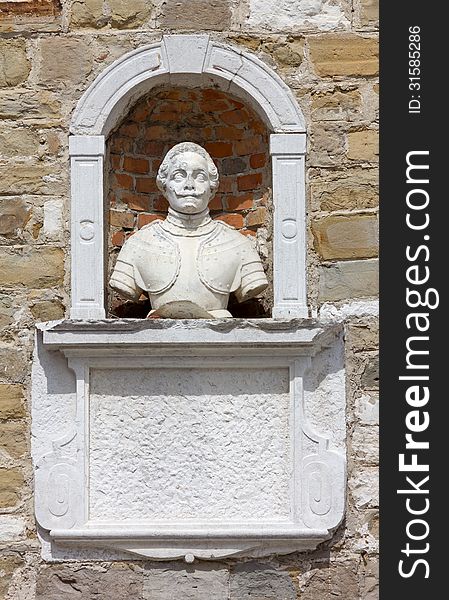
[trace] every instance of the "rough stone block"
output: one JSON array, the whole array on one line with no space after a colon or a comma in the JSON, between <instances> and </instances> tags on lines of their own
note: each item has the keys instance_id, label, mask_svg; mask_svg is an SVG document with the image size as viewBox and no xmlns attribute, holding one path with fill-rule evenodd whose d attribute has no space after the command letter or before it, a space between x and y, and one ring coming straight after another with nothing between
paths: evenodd
<instances>
[{"instance_id":1,"label":"rough stone block","mask_svg":"<svg viewBox=\"0 0 449 600\"><path fill-rule=\"evenodd\" d=\"M54 119L60 117L60 102L52 92L46 90L40 91L21 90L19 95L13 90L5 89L0 91L0 118L14 120L19 119L24 122L29 120L34 121L43 121L48 122L49 119Z\"/></svg>"},{"instance_id":2,"label":"rough stone block","mask_svg":"<svg viewBox=\"0 0 449 600\"><path fill-rule=\"evenodd\" d=\"M369 358L362 374L361 381L362 386L366 389L377 389L379 386L379 356L373 356Z\"/></svg>"},{"instance_id":3,"label":"rough stone block","mask_svg":"<svg viewBox=\"0 0 449 600\"><path fill-rule=\"evenodd\" d=\"M319 255L325 260L367 258L372 258L378 256L378 219L376 215L360 214L358 215L334 215L312 222L312 229L314 237L314 246Z\"/></svg>"},{"instance_id":4,"label":"rough stone block","mask_svg":"<svg viewBox=\"0 0 449 600\"><path fill-rule=\"evenodd\" d=\"M358 509L364 509L372 507L378 507L379 502L378 498L379 490L379 473L377 467L369 466L361 466L355 470L349 479L348 484L349 491L351 495L354 506Z\"/></svg>"},{"instance_id":5,"label":"rough stone block","mask_svg":"<svg viewBox=\"0 0 449 600\"><path fill-rule=\"evenodd\" d=\"M249 0L250 9L248 23L252 27L273 30L290 31L294 28L302 27L311 28L340 29L349 27L350 23L345 14L343 2L324 2L324 0L278 0L274 6L273 0Z\"/></svg>"},{"instance_id":6,"label":"rough stone block","mask_svg":"<svg viewBox=\"0 0 449 600\"><path fill-rule=\"evenodd\" d=\"M367 129L366 130L351 132L348 135L348 146L347 157L352 160L374 162L378 161L379 149L379 130Z\"/></svg>"},{"instance_id":7,"label":"rough stone block","mask_svg":"<svg viewBox=\"0 0 449 600\"><path fill-rule=\"evenodd\" d=\"M19 247L14 249L3 251L0 257L0 279L4 287L25 286L33 288L44 288L62 284L64 273L64 254L62 249L58 248L35 248L35 249Z\"/></svg>"},{"instance_id":8,"label":"rough stone block","mask_svg":"<svg viewBox=\"0 0 449 600\"><path fill-rule=\"evenodd\" d=\"M28 206L22 199L18 198L11 199L5 198L0 201L0 235L9 237L15 235L19 229L23 229L29 217L30 211Z\"/></svg>"},{"instance_id":9,"label":"rough stone block","mask_svg":"<svg viewBox=\"0 0 449 600\"><path fill-rule=\"evenodd\" d=\"M374 259L370 260L338 262L334 264L321 267L320 273L319 294L319 298L321 302L342 300L354 298L378 296L378 261Z\"/></svg>"},{"instance_id":10,"label":"rough stone block","mask_svg":"<svg viewBox=\"0 0 449 600\"><path fill-rule=\"evenodd\" d=\"M374 26L378 25L379 19L379 0L358 0L358 9L359 21L362 26Z\"/></svg>"},{"instance_id":11,"label":"rough stone block","mask_svg":"<svg viewBox=\"0 0 449 600\"><path fill-rule=\"evenodd\" d=\"M25 40L5 39L0 39L0 87L6 87L15 86L26 81L31 69L31 65L26 55L26 45Z\"/></svg>"},{"instance_id":12,"label":"rough stone block","mask_svg":"<svg viewBox=\"0 0 449 600\"><path fill-rule=\"evenodd\" d=\"M136 28L146 23L151 14L152 4L149 0L107 0L111 11L111 25L120 29ZM190 13L190 7L189 11L185 11Z\"/></svg>"},{"instance_id":13,"label":"rough stone block","mask_svg":"<svg viewBox=\"0 0 449 600\"><path fill-rule=\"evenodd\" d=\"M20 492L24 482L22 473L19 469L15 468L10 469L6 468L0 468L0 508L14 507L18 502L20 498Z\"/></svg>"},{"instance_id":14,"label":"rough stone block","mask_svg":"<svg viewBox=\"0 0 449 600\"><path fill-rule=\"evenodd\" d=\"M353 352L370 351L377 350L379 345L379 338L378 319L370 319L357 322L352 322L347 325L346 332L347 347L349 348L351 353Z\"/></svg>"},{"instance_id":15,"label":"rough stone block","mask_svg":"<svg viewBox=\"0 0 449 600\"><path fill-rule=\"evenodd\" d=\"M343 171L337 171L330 173L325 173L322 176L312 179L311 184L312 206L314 210L329 211L349 210L373 208L378 206L378 173L377 169L369 169L356 168Z\"/></svg>"},{"instance_id":16,"label":"rough stone block","mask_svg":"<svg viewBox=\"0 0 449 600\"><path fill-rule=\"evenodd\" d=\"M0 449L7 453L12 459L20 458L25 452L27 448L26 427L24 422L10 421L11 422L0 423Z\"/></svg>"},{"instance_id":17,"label":"rough stone block","mask_svg":"<svg viewBox=\"0 0 449 600\"><path fill-rule=\"evenodd\" d=\"M361 103L362 101L359 90L348 90L348 91L336 89L330 92L318 92L312 95L312 104L311 108L312 114L312 118L316 121L330 121L351 120L355 118L360 118Z\"/></svg>"},{"instance_id":18,"label":"rough stone block","mask_svg":"<svg viewBox=\"0 0 449 600\"><path fill-rule=\"evenodd\" d=\"M108 20L106 16L103 13L104 0L84 0L80 1L76 0L72 5L71 10L71 14L70 25L73 27L83 27L100 28L106 25Z\"/></svg>"},{"instance_id":19,"label":"rough stone block","mask_svg":"<svg viewBox=\"0 0 449 600\"><path fill-rule=\"evenodd\" d=\"M353 458L359 462L368 465L377 465L379 462L379 430L377 426L359 426L354 429L351 442Z\"/></svg>"},{"instance_id":20,"label":"rough stone block","mask_svg":"<svg viewBox=\"0 0 449 600\"><path fill-rule=\"evenodd\" d=\"M357 561L353 563L326 563L318 568L314 568L303 575L300 580L300 596L301 600L333 600L338 597L345 600L360 600L358 587L357 566Z\"/></svg>"},{"instance_id":21,"label":"rough stone block","mask_svg":"<svg viewBox=\"0 0 449 600\"><path fill-rule=\"evenodd\" d=\"M311 139L311 148L309 160L311 166L324 166L324 167L340 165L344 158L345 148L345 138L346 134L343 126L330 122L322 122L313 125Z\"/></svg>"},{"instance_id":22,"label":"rough stone block","mask_svg":"<svg viewBox=\"0 0 449 600\"><path fill-rule=\"evenodd\" d=\"M230 589L230 600L296 600L296 592L291 578L288 572L274 568L272 565L252 562L238 564L231 570Z\"/></svg>"},{"instance_id":23,"label":"rough stone block","mask_svg":"<svg viewBox=\"0 0 449 600\"><path fill-rule=\"evenodd\" d=\"M16 384L12 384L0 383L0 419L18 419L25 416L23 393L23 386Z\"/></svg>"},{"instance_id":24,"label":"rough stone block","mask_svg":"<svg viewBox=\"0 0 449 600\"><path fill-rule=\"evenodd\" d=\"M36 321L41 322L59 319L63 319L65 311L64 306L60 301L56 300L44 300L36 303L32 305L30 309L32 314Z\"/></svg>"},{"instance_id":25,"label":"rough stone block","mask_svg":"<svg viewBox=\"0 0 449 600\"><path fill-rule=\"evenodd\" d=\"M229 0L190 0L187 11L185 3L179 0L166 0L161 7L161 13L159 17L160 26L175 29L212 30L216 30L221 31L229 28L231 21L231 13Z\"/></svg>"},{"instance_id":26,"label":"rough stone block","mask_svg":"<svg viewBox=\"0 0 449 600\"><path fill-rule=\"evenodd\" d=\"M7 554L9 555L0 556L0 599L3 600L7 597L8 588L12 577L15 571L24 564L23 559L17 554Z\"/></svg>"},{"instance_id":27,"label":"rough stone block","mask_svg":"<svg viewBox=\"0 0 449 600\"><path fill-rule=\"evenodd\" d=\"M160 567L151 566L146 570L143 589L143 600L211 600L228 600L229 573L227 567L221 564L201 564L188 567L174 563Z\"/></svg>"},{"instance_id":28,"label":"rough stone block","mask_svg":"<svg viewBox=\"0 0 449 600\"><path fill-rule=\"evenodd\" d=\"M368 394L364 394L356 399L355 412L356 417L361 424L368 425L379 425L379 394L376 392L371 392Z\"/></svg>"},{"instance_id":29,"label":"rough stone block","mask_svg":"<svg viewBox=\"0 0 449 600\"><path fill-rule=\"evenodd\" d=\"M28 364L29 357L21 350L17 349L16 345L4 344L0 344L0 379L15 383L23 382L28 375L27 371L23 366Z\"/></svg>"},{"instance_id":30,"label":"rough stone block","mask_svg":"<svg viewBox=\"0 0 449 600\"><path fill-rule=\"evenodd\" d=\"M378 74L378 38L370 38L349 34L336 35L327 34L308 38L311 59L317 74L324 77L329 76L372 76Z\"/></svg>"},{"instance_id":31,"label":"rough stone block","mask_svg":"<svg viewBox=\"0 0 449 600\"><path fill-rule=\"evenodd\" d=\"M9 129L3 128L2 133L0 133L0 154L7 157L26 156L33 156L37 154L39 150L39 136L30 129L20 128Z\"/></svg>"},{"instance_id":32,"label":"rough stone block","mask_svg":"<svg viewBox=\"0 0 449 600\"><path fill-rule=\"evenodd\" d=\"M36 594L36 600L60 600L73 597L80 598L84 600L134 600L142 597L143 574L140 569L135 569L130 565L116 563L109 567L99 566L88 567L57 565L46 566L42 568L37 577Z\"/></svg>"},{"instance_id":33,"label":"rough stone block","mask_svg":"<svg viewBox=\"0 0 449 600\"><path fill-rule=\"evenodd\" d=\"M5 162L0 165L0 194L10 195L19 194L58 194L66 192L66 182L61 178L66 176L66 174L61 174L61 167L56 165L52 166L44 163L36 164L30 164L27 162L16 162L12 170L10 163Z\"/></svg>"},{"instance_id":34,"label":"rough stone block","mask_svg":"<svg viewBox=\"0 0 449 600\"><path fill-rule=\"evenodd\" d=\"M39 76L40 81L49 86L52 86L64 83L72 88L80 84L86 85L86 78L92 70L92 58L89 44L80 39L54 37L42 38L40 44L41 58ZM57 55L58 60L54 60Z\"/></svg>"}]
</instances>

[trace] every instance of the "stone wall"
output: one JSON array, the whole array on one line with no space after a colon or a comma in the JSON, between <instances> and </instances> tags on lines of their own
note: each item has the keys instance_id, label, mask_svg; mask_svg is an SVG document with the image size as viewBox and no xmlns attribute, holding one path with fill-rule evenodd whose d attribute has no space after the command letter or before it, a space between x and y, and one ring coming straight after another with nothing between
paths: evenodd
<instances>
[{"instance_id":1,"label":"stone wall","mask_svg":"<svg viewBox=\"0 0 449 600\"><path fill-rule=\"evenodd\" d=\"M378 108L377 1L369 0L190 0L187 7L179 0L27 0L0 3L0 275L0 598L19 600L58 600L71 597L157 600L175 598L197 599L324 600L334 598L374 600L377 596L377 382L377 320L374 300L377 294L377 162ZM296 96L306 118L309 136L307 166L309 304L313 311L346 321L349 476L347 516L332 541L313 553L248 561L185 564L141 562L49 565L42 562L33 519L32 468L29 453L29 398L30 366L35 322L63 317L67 308L69 293L69 254L68 125L75 106L83 91L103 69L127 51L157 39L165 32L207 31L216 38L248 48L278 72Z\"/></svg>"}]
</instances>

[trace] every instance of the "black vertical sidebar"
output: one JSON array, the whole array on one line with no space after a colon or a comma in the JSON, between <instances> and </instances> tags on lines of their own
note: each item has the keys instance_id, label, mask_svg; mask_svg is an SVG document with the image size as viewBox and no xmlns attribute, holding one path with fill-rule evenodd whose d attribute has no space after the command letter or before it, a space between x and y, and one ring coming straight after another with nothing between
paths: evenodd
<instances>
[{"instance_id":1,"label":"black vertical sidebar","mask_svg":"<svg viewBox=\"0 0 449 600\"><path fill-rule=\"evenodd\" d=\"M381 232L380 255L380 514L380 599L428 600L447 596L445 543L449 538L449 512L447 506L449 475L449 425L446 408L449 402L445 376L449 374L448 350L447 287L449 254L448 183L442 179L449 174L447 151L442 150L448 134L448 73L446 42L449 38L445 4L425 3L411 0L402 3L380 0L380 216Z\"/></svg>"}]
</instances>

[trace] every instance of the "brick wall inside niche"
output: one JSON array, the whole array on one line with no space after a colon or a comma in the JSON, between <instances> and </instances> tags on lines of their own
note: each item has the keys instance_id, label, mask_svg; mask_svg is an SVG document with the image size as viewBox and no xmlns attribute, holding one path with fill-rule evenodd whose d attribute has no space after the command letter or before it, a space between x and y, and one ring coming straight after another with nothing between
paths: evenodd
<instances>
[{"instance_id":1,"label":"brick wall inside niche","mask_svg":"<svg viewBox=\"0 0 449 600\"><path fill-rule=\"evenodd\" d=\"M271 172L268 145L268 132L264 124L251 109L229 96L215 89L170 89L157 92L137 103L126 119L108 140L109 162L108 195L109 219L109 273L124 241L136 231L153 220L165 218L168 205L156 186L156 175L164 155L173 145L182 141L193 141L205 147L217 165L220 175L220 186L209 207L213 218L222 220L253 238L271 281ZM131 306L114 294L109 294L109 311L118 316L145 316L149 304L142 297L141 308ZM271 291L267 291L261 301L249 307L236 307L231 312L237 316L262 316L268 313L271 303Z\"/></svg>"}]
</instances>

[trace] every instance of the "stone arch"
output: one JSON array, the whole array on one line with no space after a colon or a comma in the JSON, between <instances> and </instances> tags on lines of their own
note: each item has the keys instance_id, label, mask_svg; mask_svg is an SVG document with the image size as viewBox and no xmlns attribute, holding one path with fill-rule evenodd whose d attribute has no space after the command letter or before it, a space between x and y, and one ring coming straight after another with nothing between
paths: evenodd
<instances>
[{"instance_id":1,"label":"stone arch","mask_svg":"<svg viewBox=\"0 0 449 600\"><path fill-rule=\"evenodd\" d=\"M105 317L105 292L103 193L103 164L106 138L121 121L132 105L155 87L166 84L193 87L214 86L239 98L253 108L265 123L270 134L270 152L272 156L274 218L273 277L274 300L273 317L308 317L306 301L305 250L305 179L304 175L305 127L303 115L290 90L275 72L256 57L247 52L210 39L208 35L166 35L160 42L134 50L117 60L100 74L82 96L75 110L70 128L69 146L71 161L72 202L71 207L72 261L72 290L71 319L97 319Z\"/></svg>"}]
</instances>

